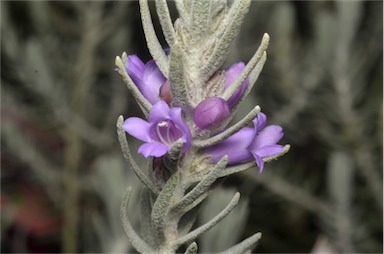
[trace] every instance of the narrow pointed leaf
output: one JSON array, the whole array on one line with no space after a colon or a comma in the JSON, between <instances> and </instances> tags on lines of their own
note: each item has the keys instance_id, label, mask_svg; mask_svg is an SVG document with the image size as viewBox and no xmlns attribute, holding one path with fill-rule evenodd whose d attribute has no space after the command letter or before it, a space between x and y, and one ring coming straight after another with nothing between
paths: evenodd
<instances>
[{"instance_id":1,"label":"narrow pointed leaf","mask_svg":"<svg viewBox=\"0 0 384 254\"><path fill-rule=\"evenodd\" d=\"M156 236L151 221L151 212L152 208L151 201L150 193L147 188L143 188L141 193L140 206L140 218L141 234L143 238L146 242L152 246L155 246L156 241L155 241L154 237Z\"/></svg>"},{"instance_id":2,"label":"narrow pointed leaf","mask_svg":"<svg viewBox=\"0 0 384 254\"><path fill-rule=\"evenodd\" d=\"M202 37L209 27L210 20L211 8L212 1L202 0L193 0L192 3L192 33L193 31L195 37Z\"/></svg>"},{"instance_id":3,"label":"narrow pointed leaf","mask_svg":"<svg viewBox=\"0 0 384 254\"><path fill-rule=\"evenodd\" d=\"M207 77L210 77L223 63L228 53L228 51L233 41L237 35L240 29L241 25L250 5L250 0L235 0L232 5L226 17L224 23L220 26L225 30L219 30L216 34L220 36L213 52L209 58L205 63L202 69L202 74Z\"/></svg>"},{"instance_id":4,"label":"narrow pointed leaf","mask_svg":"<svg viewBox=\"0 0 384 254\"><path fill-rule=\"evenodd\" d=\"M132 188L130 187L129 186L124 195L123 200L120 211L121 220L122 220L123 227L128 238L133 247L138 251L142 253L152 253L154 250L145 242L140 238L134 230L127 216L127 207L131 192Z\"/></svg>"},{"instance_id":5,"label":"narrow pointed leaf","mask_svg":"<svg viewBox=\"0 0 384 254\"><path fill-rule=\"evenodd\" d=\"M170 147L167 154L165 158L165 164L168 169L172 172L176 171L177 165L178 160L183 147L183 144L182 139L179 139Z\"/></svg>"},{"instance_id":6,"label":"narrow pointed leaf","mask_svg":"<svg viewBox=\"0 0 384 254\"><path fill-rule=\"evenodd\" d=\"M261 233L257 233L244 240L240 243L220 253L223 254L242 253L249 251L251 252L252 250L256 245L261 237Z\"/></svg>"},{"instance_id":7,"label":"narrow pointed leaf","mask_svg":"<svg viewBox=\"0 0 384 254\"><path fill-rule=\"evenodd\" d=\"M193 209L197 206L201 204L208 196L210 192L208 191L207 191L201 195L197 198L191 203L183 208L182 210L178 211L181 214L183 214Z\"/></svg>"},{"instance_id":8,"label":"narrow pointed leaf","mask_svg":"<svg viewBox=\"0 0 384 254\"><path fill-rule=\"evenodd\" d=\"M256 167L256 162L254 161L247 163L236 166L227 167L225 170L220 173L219 177L223 177L227 176L244 171L254 167Z\"/></svg>"},{"instance_id":9,"label":"narrow pointed leaf","mask_svg":"<svg viewBox=\"0 0 384 254\"><path fill-rule=\"evenodd\" d=\"M118 120L117 121L117 130L118 138L123 154L123 155L127 162L129 166L134 172L137 176L144 184L147 187L154 193L159 193L158 189L157 189L153 183L149 178L148 175L143 172L139 167L134 160L130 151L128 142L126 136L125 132L122 128L122 123L123 125L124 120L123 116L119 116Z\"/></svg>"},{"instance_id":10,"label":"narrow pointed leaf","mask_svg":"<svg viewBox=\"0 0 384 254\"><path fill-rule=\"evenodd\" d=\"M262 39L261 44L256 52L249 62L247 64L245 68L241 74L235 81L231 86L226 89L222 96L223 99L228 100L237 90L242 84L247 77L248 77L251 72L256 66L261 59L263 57L264 53L268 47L269 41L269 35L265 33Z\"/></svg>"},{"instance_id":11,"label":"narrow pointed leaf","mask_svg":"<svg viewBox=\"0 0 384 254\"><path fill-rule=\"evenodd\" d=\"M192 231L186 235L179 238L175 241L174 246L179 246L189 241L191 241L195 239L208 230L214 226L227 216L236 206L238 202L240 197L240 193L237 192L234 196L230 202L220 213L207 223Z\"/></svg>"},{"instance_id":12,"label":"narrow pointed leaf","mask_svg":"<svg viewBox=\"0 0 384 254\"><path fill-rule=\"evenodd\" d=\"M189 245L185 252L185 254L193 254L197 253L198 247L197 243L195 242L193 242L193 243Z\"/></svg>"},{"instance_id":13,"label":"narrow pointed leaf","mask_svg":"<svg viewBox=\"0 0 384 254\"><path fill-rule=\"evenodd\" d=\"M185 214L183 216L180 220L178 226L178 230L179 236L181 236L185 235L189 232L193 225L198 215L198 213L200 210L200 208L201 204L196 206Z\"/></svg>"},{"instance_id":14,"label":"narrow pointed leaf","mask_svg":"<svg viewBox=\"0 0 384 254\"><path fill-rule=\"evenodd\" d=\"M178 175L177 173L170 177L170 178L164 186L162 190L158 196L153 206L151 214L152 221L155 227L160 230L165 227L164 226L164 220L168 211L171 206L171 203L173 195L179 181L179 173Z\"/></svg>"},{"instance_id":15,"label":"narrow pointed leaf","mask_svg":"<svg viewBox=\"0 0 384 254\"><path fill-rule=\"evenodd\" d=\"M168 77L168 60L166 55L158 39L153 25L151 16L148 4L148 0L140 0L139 5L140 3L140 9L144 33L147 41L147 45L150 52L152 56L159 68L166 78Z\"/></svg>"},{"instance_id":16,"label":"narrow pointed leaf","mask_svg":"<svg viewBox=\"0 0 384 254\"><path fill-rule=\"evenodd\" d=\"M190 15L190 9L188 5L187 6L184 0L175 0L175 4L180 18L184 21L188 23L190 19L189 13Z\"/></svg>"},{"instance_id":17,"label":"narrow pointed leaf","mask_svg":"<svg viewBox=\"0 0 384 254\"><path fill-rule=\"evenodd\" d=\"M187 87L186 74L184 68L184 58L182 50L179 44L175 43L173 48L171 49L170 62L169 79L171 87L171 93L174 100L174 104L183 108L189 105L188 98L188 91Z\"/></svg>"},{"instance_id":18,"label":"narrow pointed leaf","mask_svg":"<svg viewBox=\"0 0 384 254\"><path fill-rule=\"evenodd\" d=\"M224 156L206 176L189 192L176 204L172 207L172 212L177 214L180 211L182 211L188 206L196 200L208 190L218 177L219 173L225 168L228 162L228 156Z\"/></svg>"},{"instance_id":19,"label":"narrow pointed leaf","mask_svg":"<svg viewBox=\"0 0 384 254\"><path fill-rule=\"evenodd\" d=\"M156 1L155 1L157 13L159 20L160 21L164 36L169 46L172 47L175 41L176 35L175 37L175 32L169 11L168 5L166 0L158 0Z\"/></svg>"},{"instance_id":20,"label":"narrow pointed leaf","mask_svg":"<svg viewBox=\"0 0 384 254\"><path fill-rule=\"evenodd\" d=\"M128 89L136 100L146 116L148 116L148 112L149 112L152 106L148 101L143 95L138 88L134 83L128 74L125 68L125 65L123 61L127 61L126 60L122 60L118 55L115 60L115 63L117 67L118 73L122 76L123 80L127 86Z\"/></svg>"}]
</instances>

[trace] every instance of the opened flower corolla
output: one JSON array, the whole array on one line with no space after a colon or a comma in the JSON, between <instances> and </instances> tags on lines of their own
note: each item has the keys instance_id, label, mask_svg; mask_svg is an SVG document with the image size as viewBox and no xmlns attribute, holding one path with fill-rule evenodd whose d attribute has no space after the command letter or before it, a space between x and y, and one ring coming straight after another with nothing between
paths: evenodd
<instances>
[{"instance_id":1,"label":"opened flower corolla","mask_svg":"<svg viewBox=\"0 0 384 254\"><path fill-rule=\"evenodd\" d=\"M147 157L149 156L160 157L166 154L170 146L176 141L181 138L183 145L182 152L185 152L191 145L191 133L187 124L183 121L181 108L175 107L171 108L163 101L158 101L152 108L149 113L148 122L140 118L133 117L126 119L122 126L122 127L126 132L140 140L144 141L145 143L139 147L138 152Z\"/></svg>"},{"instance_id":2,"label":"opened flower corolla","mask_svg":"<svg viewBox=\"0 0 384 254\"><path fill-rule=\"evenodd\" d=\"M225 155L227 155L229 160L228 164L233 164L249 162L254 159L261 173L264 167L264 161L263 159L275 156L279 154L284 150L284 146L277 144L283 136L283 131L281 127L277 125L272 125L266 126L266 122L267 118L265 114L260 112L253 121L254 126L253 128L247 127L242 128L241 130L219 143L205 149L205 152L211 156L214 163L216 163Z\"/></svg>"},{"instance_id":3,"label":"opened flower corolla","mask_svg":"<svg viewBox=\"0 0 384 254\"><path fill-rule=\"evenodd\" d=\"M154 104L160 100L159 95L160 91L160 87L165 83L166 79L156 64L154 60L151 60L144 64L137 55L129 55L128 58L126 69L127 72L132 79L132 80L141 92L146 99L152 104Z\"/></svg>"}]
</instances>

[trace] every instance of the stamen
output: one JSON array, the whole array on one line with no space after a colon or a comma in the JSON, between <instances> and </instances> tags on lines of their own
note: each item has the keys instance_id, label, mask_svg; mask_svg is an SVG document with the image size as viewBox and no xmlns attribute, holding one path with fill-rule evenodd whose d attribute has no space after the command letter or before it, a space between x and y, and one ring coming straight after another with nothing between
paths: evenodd
<instances>
[{"instance_id":1,"label":"stamen","mask_svg":"<svg viewBox=\"0 0 384 254\"><path fill-rule=\"evenodd\" d=\"M170 145L172 143L173 143L170 136L171 129L172 125L170 125L167 129L167 133L166 131L168 143Z\"/></svg>"},{"instance_id":2,"label":"stamen","mask_svg":"<svg viewBox=\"0 0 384 254\"><path fill-rule=\"evenodd\" d=\"M156 129L157 135L160 140L163 144L169 145L169 137L168 140L165 140L161 129L163 128L167 128L167 132L169 132L168 123L167 121L163 121L159 122L156 126Z\"/></svg>"}]
</instances>

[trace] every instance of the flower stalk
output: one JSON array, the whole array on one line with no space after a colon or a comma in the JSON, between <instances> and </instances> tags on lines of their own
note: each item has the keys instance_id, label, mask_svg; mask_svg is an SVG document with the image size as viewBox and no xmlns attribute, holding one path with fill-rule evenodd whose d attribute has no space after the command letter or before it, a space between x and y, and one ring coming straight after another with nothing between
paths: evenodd
<instances>
[{"instance_id":1,"label":"flower stalk","mask_svg":"<svg viewBox=\"0 0 384 254\"><path fill-rule=\"evenodd\" d=\"M116 57L117 70L143 111L148 121L135 117L124 119L120 116L117 123L118 138L126 161L144 185L141 197L141 235L137 234L129 222L126 212L130 192L128 188L121 207L121 216L124 228L128 238L137 251L144 253L177 253L185 243L194 242L186 248L185 253L196 253L198 247L195 240L226 217L236 206L241 195L237 193L224 209L207 223L190 231L202 204L219 178L240 172L257 166L261 172L267 162L277 158L286 153L290 147L277 144L283 136L282 128L277 125L266 125L267 117L257 105L241 120L230 127L228 125L240 104L249 93L261 72L266 60L266 52L270 39L268 34L264 34L260 46L247 65L239 62L226 69L222 69L222 65L228 54L228 50L239 31L241 25L250 5L250 0L235 0L229 7L225 1L214 1L198 0L190 1L178 0L174 1L180 17L172 24L166 0L156 1L156 10L166 40L170 49L170 54L166 53L156 36L147 0L139 0L144 32L153 59L145 64L135 55ZM126 132L144 142L137 151L149 160L147 171L141 170L135 162L126 138ZM240 253L252 251L262 234L257 233L223 253Z\"/></svg>"}]
</instances>

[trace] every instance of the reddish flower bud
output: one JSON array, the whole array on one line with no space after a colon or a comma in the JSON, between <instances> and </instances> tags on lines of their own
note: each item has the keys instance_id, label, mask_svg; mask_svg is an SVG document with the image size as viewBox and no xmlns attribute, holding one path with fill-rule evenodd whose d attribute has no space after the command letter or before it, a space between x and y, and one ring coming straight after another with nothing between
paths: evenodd
<instances>
[{"instance_id":1,"label":"reddish flower bud","mask_svg":"<svg viewBox=\"0 0 384 254\"><path fill-rule=\"evenodd\" d=\"M170 84L168 80L166 80L164 84L160 87L159 97L163 100L169 105L170 105L172 101L172 97L171 93Z\"/></svg>"}]
</instances>

